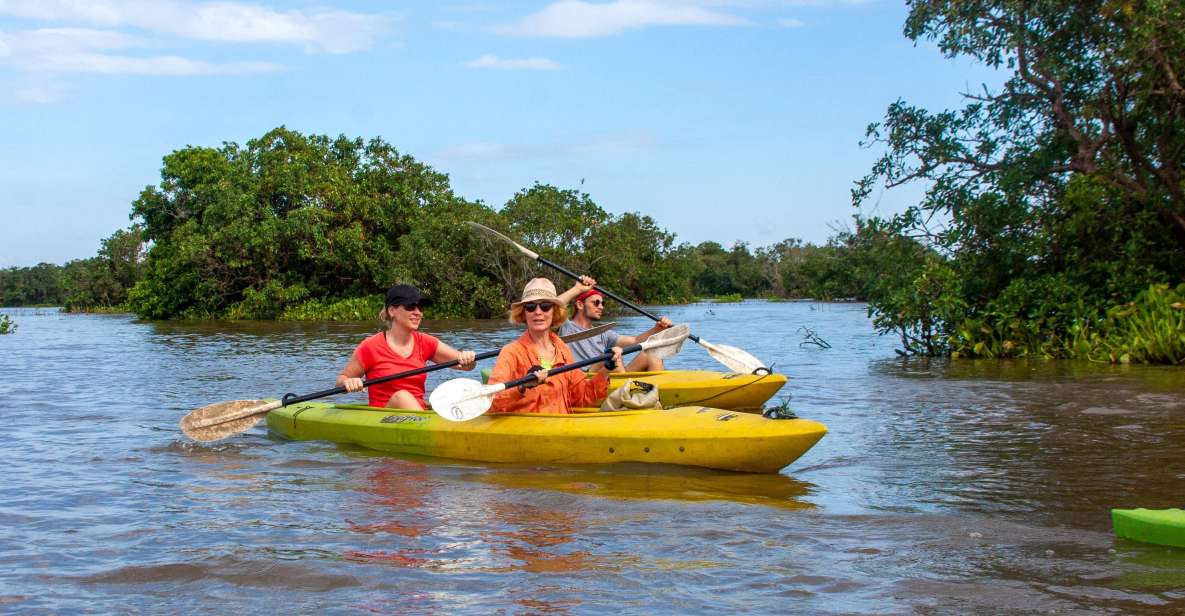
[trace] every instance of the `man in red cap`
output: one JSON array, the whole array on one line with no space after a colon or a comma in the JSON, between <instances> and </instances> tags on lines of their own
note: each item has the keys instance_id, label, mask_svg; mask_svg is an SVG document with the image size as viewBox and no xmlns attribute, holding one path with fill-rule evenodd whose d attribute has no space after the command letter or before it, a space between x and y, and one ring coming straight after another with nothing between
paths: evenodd
<instances>
[{"instance_id":1,"label":"man in red cap","mask_svg":"<svg viewBox=\"0 0 1185 616\"><path fill-rule=\"evenodd\" d=\"M603 354L607 348L618 346L622 347L638 343L663 330L672 326L670 318L664 317L651 328L636 336L619 335L615 330L610 330L593 337L579 341L569 342L568 345L577 361ZM595 321L600 321L604 313L604 298L601 292L595 289L589 288L576 296L573 303L575 314L559 328L558 335L565 336L581 332L593 326ZM624 368L618 363L617 371L643 372L665 370L662 359L653 358L645 353L639 353ZM580 283L593 282L587 285L577 285L590 287L595 285L595 281L584 277Z\"/></svg>"}]
</instances>

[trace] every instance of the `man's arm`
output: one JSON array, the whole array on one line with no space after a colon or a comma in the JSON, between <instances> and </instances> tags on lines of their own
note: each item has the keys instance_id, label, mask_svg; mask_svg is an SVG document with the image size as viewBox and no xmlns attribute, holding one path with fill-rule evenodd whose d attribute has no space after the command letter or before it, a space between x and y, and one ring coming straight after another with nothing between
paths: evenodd
<instances>
[{"instance_id":1,"label":"man's arm","mask_svg":"<svg viewBox=\"0 0 1185 616\"><path fill-rule=\"evenodd\" d=\"M627 346L647 340L651 336L672 326L672 321L667 317L662 317L653 327L636 336L619 336L615 344L619 346Z\"/></svg>"},{"instance_id":2,"label":"man's arm","mask_svg":"<svg viewBox=\"0 0 1185 616\"><path fill-rule=\"evenodd\" d=\"M575 297L588 290L592 289L596 284L596 280L589 276L582 276L581 279L570 288L557 296L564 306L571 304Z\"/></svg>"}]
</instances>

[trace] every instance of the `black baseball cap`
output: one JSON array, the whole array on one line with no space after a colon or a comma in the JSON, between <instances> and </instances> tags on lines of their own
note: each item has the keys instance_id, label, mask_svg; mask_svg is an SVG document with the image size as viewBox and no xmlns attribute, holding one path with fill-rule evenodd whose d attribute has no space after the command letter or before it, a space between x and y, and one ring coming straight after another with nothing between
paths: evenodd
<instances>
[{"instance_id":1,"label":"black baseball cap","mask_svg":"<svg viewBox=\"0 0 1185 616\"><path fill-rule=\"evenodd\" d=\"M432 300L423 296L415 286L404 284L392 286L386 294L385 306L389 306L395 305L404 306L414 304L419 304L422 308L432 304Z\"/></svg>"}]
</instances>

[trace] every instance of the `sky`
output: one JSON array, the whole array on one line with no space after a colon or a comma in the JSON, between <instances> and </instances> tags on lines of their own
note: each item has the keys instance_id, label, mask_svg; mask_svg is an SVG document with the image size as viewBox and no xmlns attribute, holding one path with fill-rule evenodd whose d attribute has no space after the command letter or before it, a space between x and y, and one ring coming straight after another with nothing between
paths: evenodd
<instances>
[{"instance_id":1,"label":"sky","mask_svg":"<svg viewBox=\"0 0 1185 616\"><path fill-rule=\"evenodd\" d=\"M852 182L866 174L880 150L860 147L865 131L897 98L935 110L961 106L961 92L977 89L991 75L962 59L947 59L928 41L916 45L900 33L907 9L902 0L674 0L203 2L180 0L0 0L0 268L93 257L102 239L129 225L131 204L146 186L159 184L162 157L179 148L245 142L281 125L308 134L379 138L448 175L456 194L497 208L536 182L583 190L607 212L648 214L683 242L746 242L756 249L791 237L820 244L850 223ZM917 200L920 187L877 192L863 214L891 215Z\"/></svg>"}]
</instances>

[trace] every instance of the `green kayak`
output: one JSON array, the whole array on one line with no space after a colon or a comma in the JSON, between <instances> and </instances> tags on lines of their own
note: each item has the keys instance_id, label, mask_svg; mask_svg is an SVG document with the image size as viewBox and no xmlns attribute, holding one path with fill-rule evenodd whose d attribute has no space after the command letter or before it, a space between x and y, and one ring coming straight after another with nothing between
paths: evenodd
<instances>
[{"instance_id":1,"label":"green kayak","mask_svg":"<svg viewBox=\"0 0 1185 616\"><path fill-rule=\"evenodd\" d=\"M1170 509L1153 510L1141 509L1111 509L1114 532L1118 537L1146 543L1177 547L1185 547L1185 509L1176 508Z\"/></svg>"}]
</instances>

